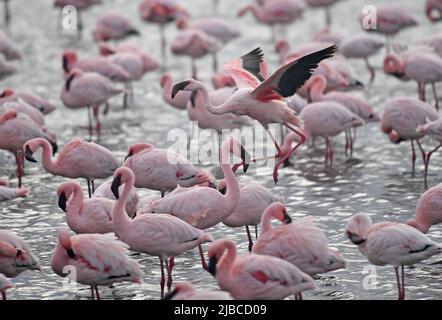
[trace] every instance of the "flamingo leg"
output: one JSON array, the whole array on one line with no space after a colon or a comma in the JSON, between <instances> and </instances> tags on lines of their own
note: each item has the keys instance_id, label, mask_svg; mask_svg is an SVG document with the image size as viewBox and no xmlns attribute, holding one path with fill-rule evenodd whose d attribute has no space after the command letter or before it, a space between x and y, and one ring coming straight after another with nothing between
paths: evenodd
<instances>
[{"instance_id":1,"label":"flamingo leg","mask_svg":"<svg viewBox=\"0 0 442 320\"><path fill-rule=\"evenodd\" d=\"M161 276L160 284L161 292L161 298L163 298L164 294L165 279L164 268L164 264L163 259L160 255L159 260L160 260Z\"/></svg>"},{"instance_id":2,"label":"flamingo leg","mask_svg":"<svg viewBox=\"0 0 442 320\"><path fill-rule=\"evenodd\" d=\"M167 286L168 292L172 291L171 290L172 284L172 273L174 265L174 257L170 257L169 260L165 259L166 267L168 273Z\"/></svg>"},{"instance_id":3,"label":"flamingo leg","mask_svg":"<svg viewBox=\"0 0 442 320\"><path fill-rule=\"evenodd\" d=\"M249 226L247 224L245 227L247 232L248 240L249 243L248 248L249 252L251 252L253 247L253 242L250 232Z\"/></svg>"},{"instance_id":4,"label":"flamingo leg","mask_svg":"<svg viewBox=\"0 0 442 320\"><path fill-rule=\"evenodd\" d=\"M427 180L428 173L430 160L432 154L442 147L442 144L441 144L431 151L426 155L425 164L424 163L425 167L424 180L425 188L427 188L428 187Z\"/></svg>"},{"instance_id":5,"label":"flamingo leg","mask_svg":"<svg viewBox=\"0 0 442 320\"><path fill-rule=\"evenodd\" d=\"M333 153L332 144L329 137L326 137L326 156L325 165L330 164L328 165L332 166L333 160Z\"/></svg>"},{"instance_id":6,"label":"flamingo leg","mask_svg":"<svg viewBox=\"0 0 442 320\"><path fill-rule=\"evenodd\" d=\"M88 178L87 180L88 190L89 199L90 198L92 197L91 182Z\"/></svg>"},{"instance_id":7,"label":"flamingo leg","mask_svg":"<svg viewBox=\"0 0 442 320\"><path fill-rule=\"evenodd\" d=\"M259 239L258 238L258 225L255 225L255 240Z\"/></svg>"},{"instance_id":8,"label":"flamingo leg","mask_svg":"<svg viewBox=\"0 0 442 320\"><path fill-rule=\"evenodd\" d=\"M97 140L101 139L100 138L101 132L101 124L99 118L99 105L95 105L93 108L93 114L96 122L96 126Z\"/></svg>"},{"instance_id":9,"label":"flamingo leg","mask_svg":"<svg viewBox=\"0 0 442 320\"><path fill-rule=\"evenodd\" d=\"M331 11L329 6L326 6L325 9L326 25L326 26L330 26L331 24Z\"/></svg>"},{"instance_id":10,"label":"flamingo leg","mask_svg":"<svg viewBox=\"0 0 442 320\"><path fill-rule=\"evenodd\" d=\"M414 174L415 170L416 155L414 143L414 139L411 139L412 153L412 171Z\"/></svg>"},{"instance_id":11,"label":"flamingo leg","mask_svg":"<svg viewBox=\"0 0 442 320\"><path fill-rule=\"evenodd\" d=\"M194 58L192 58L191 61L192 77L193 79L197 80L197 70L196 63Z\"/></svg>"},{"instance_id":12,"label":"flamingo leg","mask_svg":"<svg viewBox=\"0 0 442 320\"><path fill-rule=\"evenodd\" d=\"M2 300L5 301L7 300L6 293L7 292L3 291L1 292L2 296Z\"/></svg>"},{"instance_id":13,"label":"flamingo leg","mask_svg":"<svg viewBox=\"0 0 442 320\"><path fill-rule=\"evenodd\" d=\"M18 187L21 188L22 184L23 168L23 164L21 154L20 152L16 152L15 155L17 170L18 183Z\"/></svg>"},{"instance_id":14,"label":"flamingo leg","mask_svg":"<svg viewBox=\"0 0 442 320\"><path fill-rule=\"evenodd\" d=\"M421 144L419 139L416 139L416 142L421 152L422 160L425 164L426 154L426 153Z\"/></svg>"},{"instance_id":15,"label":"flamingo leg","mask_svg":"<svg viewBox=\"0 0 442 320\"><path fill-rule=\"evenodd\" d=\"M374 81L375 77L375 71L374 67L370 65L368 58L364 58L364 59L366 66L370 73L370 83L372 83Z\"/></svg>"},{"instance_id":16,"label":"flamingo leg","mask_svg":"<svg viewBox=\"0 0 442 320\"><path fill-rule=\"evenodd\" d=\"M109 111L109 108L110 106L108 101L106 101L104 110L103 111L103 115L107 115Z\"/></svg>"},{"instance_id":17,"label":"flamingo leg","mask_svg":"<svg viewBox=\"0 0 442 320\"><path fill-rule=\"evenodd\" d=\"M351 133L352 129L353 129L356 135L356 128L350 128L349 131L349 140L350 154L350 158L352 158L353 154L353 150L354 140Z\"/></svg>"},{"instance_id":18,"label":"flamingo leg","mask_svg":"<svg viewBox=\"0 0 442 320\"><path fill-rule=\"evenodd\" d=\"M432 88L433 94L435 101L435 107L438 112L439 109L439 99L437 95L436 87L435 83L432 83Z\"/></svg>"},{"instance_id":19,"label":"flamingo leg","mask_svg":"<svg viewBox=\"0 0 442 320\"><path fill-rule=\"evenodd\" d=\"M273 142L277 150L277 154L270 156L260 158L256 158L251 160L252 163L255 163L259 161L275 158L279 158L281 157L283 153L279 145L274 137L267 126L263 126L266 130L267 133ZM237 170L237 167L236 168Z\"/></svg>"},{"instance_id":20,"label":"flamingo leg","mask_svg":"<svg viewBox=\"0 0 442 320\"><path fill-rule=\"evenodd\" d=\"M401 282L402 290L402 299L400 300L405 300L405 276L404 265L402 265L401 268L402 284Z\"/></svg>"},{"instance_id":21,"label":"flamingo leg","mask_svg":"<svg viewBox=\"0 0 442 320\"><path fill-rule=\"evenodd\" d=\"M93 195L95 191L95 185L94 180L91 180L91 189Z\"/></svg>"},{"instance_id":22,"label":"flamingo leg","mask_svg":"<svg viewBox=\"0 0 442 320\"><path fill-rule=\"evenodd\" d=\"M4 0L4 15L5 27L8 28L10 24L11 19L10 6L9 0Z\"/></svg>"},{"instance_id":23,"label":"flamingo leg","mask_svg":"<svg viewBox=\"0 0 442 320\"><path fill-rule=\"evenodd\" d=\"M422 83L422 101L426 102L426 94L425 85L426 87L425 83Z\"/></svg>"},{"instance_id":24,"label":"flamingo leg","mask_svg":"<svg viewBox=\"0 0 442 320\"><path fill-rule=\"evenodd\" d=\"M95 289L97 300L101 300L98 289L97 285L96 287L95 285Z\"/></svg>"},{"instance_id":25,"label":"flamingo leg","mask_svg":"<svg viewBox=\"0 0 442 320\"><path fill-rule=\"evenodd\" d=\"M163 63L163 67L167 66L166 65L167 56L166 53L166 45L167 47L166 41L166 37L164 27L165 26L161 24L159 25L160 29L161 45L161 52Z\"/></svg>"},{"instance_id":26,"label":"flamingo leg","mask_svg":"<svg viewBox=\"0 0 442 320\"><path fill-rule=\"evenodd\" d=\"M397 284L398 290L398 300L403 300L402 295L402 285L401 287L399 272L398 267L395 267L395 271Z\"/></svg>"},{"instance_id":27,"label":"flamingo leg","mask_svg":"<svg viewBox=\"0 0 442 320\"><path fill-rule=\"evenodd\" d=\"M126 81L124 85L125 87L125 92L123 96L123 108L126 109L128 108L128 84Z\"/></svg>"},{"instance_id":28,"label":"flamingo leg","mask_svg":"<svg viewBox=\"0 0 442 320\"><path fill-rule=\"evenodd\" d=\"M217 55L215 52L213 55L213 71L215 74L218 70L218 60Z\"/></svg>"},{"instance_id":29,"label":"flamingo leg","mask_svg":"<svg viewBox=\"0 0 442 320\"><path fill-rule=\"evenodd\" d=\"M202 247L201 245L198 245L198 247L201 259L202 266L204 270L208 271L208 266L205 260L205 259Z\"/></svg>"},{"instance_id":30,"label":"flamingo leg","mask_svg":"<svg viewBox=\"0 0 442 320\"><path fill-rule=\"evenodd\" d=\"M91 108L92 107L88 106L88 124L89 138L91 142L92 140L93 130L92 125Z\"/></svg>"},{"instance_id":31,"label":"flamingo leg","mask_svg":"<svg viewBox=\"0 0 442 320\"><path fill-rule=\"evenodd\" d=\"M95 297L94 286L89 287L91 288L91 299L94 300L95 300Z\"/></svg>"},{"instance_id":32,"label":"flamingo leg","mask_svg":"<svg viewBox=\"0 0 442 320\"><path fill-rule=\"evenodd\" d=\"M348 156L349 142L349 129L348 129L346 130L345 131L345 141L346 139L345 148L345 155Z\"/></svg>"},{"instance_id":33,"label":"flamingo leg","mask_svg":"<svg viewBox=\"0 0 442 320\"><path fill-rule=\"evenodd\" d=\"M84 25L83 24L81 12L81 10L77 10L77 21L78 37L81 38L82 38Z\"/></svg>"}]
</instances>

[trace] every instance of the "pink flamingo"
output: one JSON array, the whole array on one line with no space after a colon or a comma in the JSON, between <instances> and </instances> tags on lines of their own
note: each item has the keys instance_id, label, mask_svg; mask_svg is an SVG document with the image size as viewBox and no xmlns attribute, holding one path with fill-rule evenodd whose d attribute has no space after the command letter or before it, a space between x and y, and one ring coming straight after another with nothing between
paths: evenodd
<instances>
[{"instance_id":1,"label":"pink flamingo","mask_svg":"<svg viewBox=\"0 0 442 320\"><path fill-rule=\"evenodd\" d=\"M113 179L109 179L101 184L98 188L96 188L93 194L93 198L104 198L109 199L115 201L116 199L111 189ZM128 214L128 216L132 218L136 216L138 206L140 198L135 188L133 188L128 197L126 204L126 211ZM122 193L122 187L120 191Z\"/></svg>"},{"instance_id":2,"label":"pink flamingo","mask_svg":"<svg viewBox=\"0 0 442 320\"><path fill-rule=\"evenodd\" d=\"M239 187L240 197L238 205L230 215L222 221L223 224L232 228L245 227L249 243L248 249L252 252L253 242L250 231L249 226L255 226L255 237L258 238L257 226L260 224L262 215L265 209L272 203L281 200L273 192L260 184L252 181L244 184ZM225 194L227 190L227 185L226 180L222 179L218 185L218 190L223 194Z\"/></svg>"},{"instance_id":3,"label":"pink flamingo","mask_svg":"<svg viewBox=\"0 0 442 320\"><path fill-rule=\"evenodd\" d=\"M12 101L14 102L9 102L5 103L2 105L0 105L0 112L3 112L9 110L14 110L18 113L22 113L26 115L39 126L43 128L44 128L45 124L45 120L44 116L40 111L26 103L22 101ZM49 133L48 129L43 129L50 134L54 134L50 132Z\"/></svg>"},{"instance_id":4,"label":"pink flamingo","mask_svg":"<svg viewBox=\"0 0 442 320\"><path fill-rule=\"evenodd\" d=\"M104 198L93 197L88 199L84 199L83 191L80 185L72 180L61 184L57 189L58 201L58 205L66 214L66 221L71 230L78 234L89 233L98 233L103 234L110 233L114 231L111 212L114 201Z\"/></svg>"},{"instance_id":5,"label":"pink flamingo","mask_svg":"<svg viewBox=\"0 0 442 320\"><path fill-rule=\"evenodd\" d=\"M390 141L394 143L400 143L401 141L410 140L412 148L412 169L414 173L416 157L414 142L416 142L422 154L422 158L425 165L426 162L426 154L419 140L424 136L424 133L418 132L417 129L420 125L425 125L429 119L429 121L433 121L439 119L439 116L435 110L428 104L419 100L407 97L401 97L399 98L394 98L388 101L381 119L381 130L386 134L388 134Z\"/></svg>"},{"instance_id":6,"label":"pink flamingo","mask_svg":"<svg viewBox=\"0 0 442 320\"><path fill-rule=\"evenodd\" d=\"M425 12L427 17L432 23L442 20L442 1L440 0L426 0L425 5Z\"/></svg>"},{"instance_id":7,"label":"pink flamingo","mask_svg":"<svg viewBox=\"0 0 442 320\"><path fill-rule=\"evenodd\" d=\"M209 54L213 55L214 59L213 69L216 71L216 54L222 47L222 42L206 33L199 30L193 29L186 29L179 32L176 37L173 41L171 47L172 52L176 55L181 55L190 56L191 60L192 77L196 79L197 77L197 71L195 61L195 59L201 58Z\"/></svg>"},{"instance_id":8,"label":"pink flamingo","mask_svg":"<svg viewBox=\"0 0 442 320\"><path fill-rule=\"evenodd\" d=\"M143 273L138 262L128 257L128 246L119 240L112 234L83 234L71 236L68 228L60 228L58 234L58 242L53 252L51 260L51 267L54 272L61 277L67 277L66 266L73 266L76 272L76 276L73 280L81 284L91 286L92 300L100 298L98 286L109 286L117 282L123 282L128 281L136 283L142 283Z\"/></svg>"},{"instance_id":9,"label":"pink flamingo","mask_svg":"<svg viewBox=\"0 0 442 320\"><path fill-rule=\"evenodd\" d=\"M373 66L369 62L369 57L374 55L379 52L384 45L384 43L375 38L369 36L364 34L353 36L344 39L339 45L340 51L345 58L351 58L364 59L366 66L370 73L370 82L373 82L375 78L375 70Z\"/></svg>"},{"instance_id":10,"label":"pink flamingo","mask_svg":"<svg viewBox=\"0 0 442 320\"><path fill-rule=\"evenodd\" d=\"M84 28L82 16L82 12L91 7L95 5L103 3L102 2L102 0L55 0L54 3L54 7L60 8L59 22L60 20L61 22L61 16L62 10L65 6L69 5L73 5L77 10L77 24L78 34L81 38L83 29Z\"/></svg>"},{"instance_id":11,"label":"pink flamingo","mask_svg":"<svg viewBox=\"0 0 442 320\"><path fill-rule=\"evenodd\" d=\"M287 214L285 206L279 202L275 202L267 207L262 215L261 224L261 233L253 248L253 253L257 254L268 255L280 258L291 263L307 274L313 277L318 274L345 268L345 260L339 252L328 247L328 239L322 230L315 225L307 218L300 219L293 222L289 215ZM284 224L273 228L270 221L274 218L278 220Z\"/></svg>"},{"instance_id":12,"label":"pink flamingo","mask_svg":"<svg viewBox=\"0 0 442 320\"><path fill-rule=\"evenodd\" d=\"M392 265L395 270L398 289L398 300L405 300L404 265L411 266L432 256L442 252L442 246L428 238L428 237L416 229L406 224L391 222L384 222L373 224L370 216L364 213L359 213L352 216L345 227L345 234L353 244L357 245L361 253L366 256L370 263L381 266L388 265ZM399 267L401 267L401 280L399 273Z\"/></svg>"},{"instance_id":13,"label":"pink flamingo","mask_svg":"<svg viewBox=\"0 0 442 320\"><path fill-rule=\"evenodd\" d=\"M425 169L424 178L425 188L427 188L427 179L429 167L430 159L433 153L434 153L442 147L442 120L440 119L433 121L428 123L424 125L421 125L417 127L417 132L421 134L428 135L439 143L439 145L432 150L433 151L428 152L425 159L424 160Z\"/></svg>"},{"instance_id":14,"label":"pink flamingo","mask_svg":"<svg viewBox=\"0 0 442 320\"><path fill-rule=\"evenodd\" d=\"M0 105L9 102L15 102L21 100L30 105L34 107L38 110L43 114L46 115L54 111L56 107L51 103L47 100L33 93L24 91L16 91L12 89L6 87L0 94Z\"/></svg>"},{"instance_id":15,"label":"pink flamingo","mask_svg":"<svg viewBox=\"0 0 442 320\"><path fill-rule=\"evenodd\" d=\"M14 233L7 230L1 229L0 232L0 272L9 278L18 276L18 275L27 270L41 270L40 264L38 258L31 252L31 248L27 243Z\"/></svg>"},{"instance_id":16,"label":"pink flamingo","mask_svg":"<svg viewBox=\"0 0 442 320\"><path fill-rule=\"evenodd\" d=\"M437 34L426 37L422 39L419 43L427 46L433 49L435 53L441 57L442 59L442 33L437 33Z\"/></svg>"},{"instance_id":17,"label":"pink flamingo","mask_svg":"<svg viewBox=\"0 0 442 320\"><path fill-rule=\"evenodd\" d=\"M315 281L308 275L289 262L275 257L255 254L237 255L237 249L235 243L230 240L217 240L209 248L208 253L209 259L209 270L215 276L219 286L223 290L228 291L234 299L247 300L262 300L266 299L271 300L283 299L290 295L296 295L303 291L315 289L316 285Z\"/></svg>"},{"instance_id":18,"label":"pink flamingo","mask_svg":"<svg viewBox=\"0 0 442 320\"><path fill-rule=\"evenodd\" d=\"M174 257L191 250L204 243L213 241L210 235L198 229L193 227L180 219L168 214L146 214L140 215L132 220L127 215L124 208L129 194L134 185L135 177L132 171L129 168L123 167L116 170L111 188L114 194L117 199L112 209L112 214L115 231L121 240L130 246L131 250L159 257L161 269L161 298L164 294L165 277L164 274L164 260L166 260L166 265L168 276L167 288L169 292L172 284L172 271L174 264ZM119 188L124 183L124 187L120 196ZM169 262L166 259L170 257Z\"/></svg>"},{"instance_id":19,"label":"pink flamingo","mask_svg":"<svg viewBox=\"0 0 442 320\"><path fill-rule=\"evenodd\" d=\"M307 137L324 137L326 142L325 155L325 165L333 163L333 148L331 138L354 127L360 126L365 124L364 120L339 103L332 101L325 102L316 102L308 105L301 111L300 116L305 125L304 129Z\"/></svg>"},{"instance_id":20,"label":"pink flamingo","mask_svg":"<svg viewBox=\"0 0 442 320\"><path fill-rule=\"evenodd\" d=\"M159 149L150 144L144 143L135 143L129 148L124 165L132 170L135 176L135 187L140 188L146 188L160 191L163 198L165 192L174 190L178 186L185 187L189 187L211 181L212 179L211 175L205 171L193 165L186 159L178 154L166 149Z\"/></svg>"},{"instance_id":21,"label":"pink flamingo","mask_svg":"<svg viewBox=\"0 0 442 320\"><path fill-rule=\"evenodd\" d=\"M139 36L140 34L138 30L133 26L130 20L118 11L113 11L106 13L99 18L94 29L92 33L96 42L106 41L113 40L120 40L124 39L129 36L134 35Z\"/></svg>"},{"instance_id":22,"label":"pink flamingo","mask_svg":"<svg viewBox=\"0 0 442 320\"><path fill-rule=\"evenodd\" d=\"M423 233L427 233L432 226L438 224L442 222L442 204L441 200L442 194L442 182L424 192L420 197L417 202L415 213L415 218L407 221L406 223L411 226L417 229Z\"/></svg>"},{"instance_id":23,"label":"pink flamingo","mask_svg":"<svg viewBox=\"0 0 442 320\"><path fill-rule=\"evenodd\" d=\"M329 26L331 25L331 12L330 8L336 3L340 0L305 0L305 3L309 6L313 8L323 7L325 11L326 21L326 25Z\"/></svg>"},{"instance_id":24,"label":"pink flamingo","mask_svg":"<svg viewBox=\"0 0 442 320\"><path fill-rule=\"evenodd\" d=\"M176 284L174 288L171 292L164 296L162 300L231 300L233 299L229 293L224 291L204 290L196 290L192 284L188 282L181 282Z\"/></svg>"},{"instance_id":25,"label":"pink flamingo","mask_svg":"<svg viewBox=\"0 0 442 320\"><path fill-rule=\"evenodd\" d=\"M171 106L177 109L183 110L186 109L190 99L191 93L189 92L179 92L173 99L171 96L173 81L172 77L168 74L164 74L161 78L160 80L160 84L163 90L162 91L162 97L165 102Z\"/></svg>"},{"instance_id":26,"label":"pink flamingo","mask_svg":"<svg viewBox=\"0 0 442 320\"><path fill-rule=\"evenodd\" d=\"M322 50L302 57L281 67L262 83L263 77L259 72L263 56L260 47L239 58L232 61L224 67L235 80L239 88L226 102L216 107L208 105L206 109L215 114L233 113L237 115L246 115L258 121L264 127L275 144L278 151L276 158L282 157L275 165L273 176L275 184L278 180L277 175L279 168L284 162L298 147L304 143L305 138L296 127L300 127L300 120L282 99L293 95L308 79L321 61L330 57L335 53L336 47L332 46ZM267 128L270 123L281 123L291 131L295 132L301 137L301 141L286 155L282 156L279 146ZM192 80L186 80L174 86L173 94L180 90L184 90L188 85L192 84Z\"/></svg>"},{"instance_id":27,"label":"pink flamingo","mask_svg":"<svg viewBox=\"0 0 442 320\"><path fill-rule=\"evenodd\" d=\"M169 23L173 22L178 18L183 15L187 16L188 12L174 0L142 0L139 6L139 12L143 21L159 24L161 43L161 51L163 62L165 65L166 55L166 48L167 44L165 32L165 26Z\"/></svg>"},{"instance_id":28,"label":"pink flamingo","mask_svg":"<svg viewBox=\"0 0 442 320\"><path fill-rule=\"evenodd\" d=\"M22 184L23 168L23 146L28 139L38 138L38 137L46 139L53 145L54 152L56 152L57 148L56 140L47 130L36 123L27 115L23 113L18 113L14 110L6 110L0 117L0 149L6 150L14 154L16 160L17 168L18 185L20 189Z\"/></svg>"},{"instance_id":29,"label":"pink flamingo","mask_svg":"<svg viewBox=\"0 0 442 320\"><path fill-rule=\"evenodd\" d=\"M0 202L2 202L14 199L20 197L26 197L29 191L27 188L10 188L6 185L8 185L7 181L0 180Z\"/></svg>"},{"instance_id":30,"label":"pink flamingo","mask_svg":"<svg viewBox=\"0 0 442 320\"><path fill-rule=\"evenodd\" d=\"M113 173L120 165L118 159L106 148L93 142L87 142L80 139L74 139L66 143L60 151L56 160L51 159L52 150L50 145L45 139L37 138L28 141L22 146L27 160L33 162L37 162L32 155L40 148L42 148L42 164L44 169L51 174L62 176L72 179L81 178L85 178L88 184L89 198L94 191L94 179L104 179L110 177Z\"/></svg>"},{"instance_id":31,"label":"pink flamingo","mask_svg":"<svg viewBox=\"0 0 442 320\"><path fill-rule=\"evenodd\" d=\"M97 136L99 137L101 130L101 125L98 116L99 105L107 102L107 99L125 92L126 91L118 87L109 79L99 74L92 72L84 72L78 69L74 69L70 74L62 88L61 94L61 98L65 106L71 109L88 108L89 126L89 136L92 137L92 121L90 113L91 106L93 109L94 115L96 118L96 126Z\"/></svg>"},{"instance_id":32,"label":"pink flamingo","mask_svg":"<svg viewBox=\"0 0 442 320\"><path fill-rule=\"evenodd\" d=\"M2 274L0 274L0 291L2 296L2 300L5 301L7 300L6 291L14 287L11 281Z\"/></svg>"},{"instance_id":33,"label":"pink flamingo","mask_svg":"<svg viewBox=\"0 0 442 320\"><path fill-rule=\"evenodd\" d=\"M20 50L19 50L17 46L5 33L0 31L0 53L4 55L4 57L8 60L21 60L23 57Z\"/></svg>"},{"instance_id":34,"label":"pink flamingo","mask_svg":"<svg viewBox=\"0 0 442 320\"><path fill-rule=\"evenodd\" d=\"M436 83L442 81L442 58L433 53L414 51L410 51L400 56L394 53L391 53L386 56L384 60L384 72L400 79L411 79L416 81L418 85L419 98L423 101L426 101L425 87L427 83L432 85L433 94L435 102L435 106L438 111L439 107L439 100L436 89Z\"/></svg>"}]
</instances>

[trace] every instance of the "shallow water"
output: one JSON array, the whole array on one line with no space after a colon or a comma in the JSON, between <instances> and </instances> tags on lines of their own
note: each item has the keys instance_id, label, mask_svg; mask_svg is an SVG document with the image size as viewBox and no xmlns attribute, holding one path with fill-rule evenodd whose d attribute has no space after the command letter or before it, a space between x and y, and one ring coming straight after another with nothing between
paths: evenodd
<instances>
[{"instance_id":1,"label":"shallow water","mask_svg":"<svg viewBox=\"0 0 442 320\"><path fill-rule=\"evenodd\" d=\"M377 124L371 124L358 131L354 159L348 162L343 153L343 136L335 139L335 157L333 169L325 169L323 163L323 145L317 142L315 151L305 145L292 160L295 166L281 169L279 185L273 185L270 171L258 171L255 165L247 174L268 187L283 198L293 218L308 215L315 216L328 235L332 246L338 248L347 260L347 269L334 272L318 278L319 289L305 294L305 299L395 299L397 295L393 267L379 267L372 269L364 257L342 234L347 218L357 212L366 212L372 215L374 221L389 220L404 222L413 215L417 199L424 190L421 163L419 159L415 176L411 172L409 144L392 145L381 132ZM12 0L13 18L11 35L25 52L25 60L18 64L21 73L4 81L1 86L30 90L50 98L59 109L47 117L47 126L57 132L60 145L74 137L86 137L86 112L73 112L63 107L59 97L62 84L61 53L64 48L76 48L82 56L98 52L89 32L97 15L116 7L132 18L142 32L141 42L152 55L159 56L158 31L155 25L143 24L138 17L137 10L138 1L120 0L105 0L105 5L93 8L84 15L86 30L82 40L57 28L57 13L49 0L32 1ZM9 293L10 299L88 299L90 294L89 288L79 285L75 288L63 287L63 281L50 270L50 256L56 242L57 227L65 225L64 215L57 205L56 188L65 178L52 176L44 171L39 164L27 163L24 184L32 189L28 198L0 204L0 228L11 229L28 241L41 260L43 272L26 272L12 280L17 288ZM122 159L131 143L143 140L164 148L168 144L164 137L171 128L188 128L187 115L165 105L161 98L159 83L160 71L146 75L141 83L135 84L135 106L125 112L121 108L121 98L112 100L111 112L104 122L102 143ZM234 15L239 5L247 1L222 0L220 12L237 25L243 34L242 38L228 45L220 54L220 61L224 61L261 45L274 69L278 60L273 50L269 31L266 27L257 25L251 17L237 19ZM114 288L100 288L102 299L157 299L159 295L159 263L157 258L142 255L133 257L141 262L145 274L144 285L116 284ZM441 267L435 258L406 269L407 299L442 299ZM365 96L380 113L387 99L394 96L408 95L417 96L415 83L403 83L378 73L375 83L357 94ZM200 267L199 257L196 250L177 258L174 273L174 280L190 281L202 288L216 288L215 280ZM360 32L356 17L363 5L383 2L372 0L346 0L333 7L333 18L336 29L348 34ZM316 10L307 12L307 18L291 26L287 34L292 44L306 41L323 26L323 11ZM428 24L423 15L423 1L395 0L400 4L419 14L420 26L400 34L397 40L408 43L435 32L439 26ZM228 238L237 241L241 252L247 252L247 239L243 229L229 229L221 224L209 230L215 238ZM168 68L177 81L190 75L188 59L169 56ZM203 0L181 1L195 17L211 11L211 1ZM14 179L15 167L11 155L0 151L0 176ZM437 184L441 178L440 154L434 154L429 181L430 186ZM209 79L211 60L207 58L199 62L201 79ZM369 77L361 61L352 61L352 65L363 82ZM378 275L376 286L364 286L369 280L364 273L374 271ZM435 241L442 241L442 228L435 226L429 234ZM373 59L373 63L380 69L383 53ZM167 30L169 40L176 32L170 26ZM427 149L435 145L433 141L424 140ZM155 194L142 189L140 194Z\"/></svg>"}]
</instances>

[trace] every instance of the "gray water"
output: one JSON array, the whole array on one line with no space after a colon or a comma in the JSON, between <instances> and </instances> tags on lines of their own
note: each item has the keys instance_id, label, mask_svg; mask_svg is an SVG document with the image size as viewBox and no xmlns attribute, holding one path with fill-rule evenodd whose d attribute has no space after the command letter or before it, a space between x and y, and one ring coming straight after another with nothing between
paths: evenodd
<instances>
[{"instance_id":1,"label":"gray water","mask_svg":"<svg viewBox=\"0 0 442 320\"><path fill-rule=\"evenodd\" d=\"M336 152L333 169L326 169L323 164L323 145L317 142L315 150L305 145L292 160L295 166L281 169L279 185L272 184L271 172L256 172L256 165L246 174L274 191L283 198L292 217L313 215L327 233L332 246L340 250L347 260L347 268L317 278L319 289L305 294L305 299L395 299L397 295L393 267L368 268L370 264L343 235L343 229L348 218L357 211L371 214L374 221L390 220L403 222L413 216L417 198L424 192L422 163L418 161L416 174L411 174L410 147L408 143L393 146L381 132L377 124L371 124L359 130L353 159L349 162L343 154L343 136L333 140ZM57 132L60 145L74 137L87 137L86 111L73 112L63 107L59 95L62 86L61 55L63 49L74 48L83 56L98 52L90 33L96 17L107 10L117 8L131 18L142 33L141 41L145 50L154 56L159 57L159 35L157 26L142 23L137 14L138 1L120 0L104 0L105 5L93 8L84 15L86 30L82 40L57 27L58 12L52 8L52 1L46 0L32 1L16 0L12 2L13 18L10 34L23 50L26 59L18 63L20 73L4 81L1 86L33 91L48 98L59 108L47 118L47 126ZM57 206L56 188L65 178L52 176L44 171L39 164L27 163L24 184L32 190L27 198L0 204L0 227L14 231L27 240L40 259L43 267L42 272L26 272L12 280L16 288L9 292L10 299L89 299L90 289L80 285L70 290L63 286L63 280L50 270L50 257L56 242L57 228L65 225L64 213ZM121 107L121 98L112 100L110 115L105 119L101 143L122 159L131 143L139 141L150 142L159 147L167 147L166 134L172 128L188 128L187 114L168 107L160 98L159 71L147 75L135 87L135 106L124 112ZM222 0L219 11L242 31L243 37L228 45L220 54L220 61L226 61L258 46L263 47L272 68L276 68L277 58L270 40L270 32L267 27L256 24L251 16L240 19L234 17L238 7L248 1ZM103 299L158 299L160 274L158 258L142 255L133 257L141 262L145 275L143 285L116 284L114 288L99 288ZM407 299L438 299L442 297L441 267L436 258L406 269ZM387 98L404 95L416 96L416 84L402 83L378 72L376 82L357 94L364 97L381 113ZM201 288L216 288L216 281L201 268L197 250L176 258L174 281L189 281ZM363 5L381 3L377 1L346 0L333 7L334 28L347 34L361 32L356 17ZM420 25L399 35L396 41L409 43L440 30L440 25L430 25L423 16L423 0L395 0L419 16ZM303 20L292 25L288 30L288 36L292 45L309 40L323 25L324 17L321 9L308 12ZM247 253L247 239L243 229L229 229L221 224L208 230L216 238L229 238L237 242L240 252ZM188 59L169 56L168 69L177 81L190 76ZM0 176L10 178L15 185L15 165L11 154L0 152ZM194 17L211 13L211 1L205 0L182 1ZM430 186L437 184L441 177L440 155L435 153L429 179ZM204 80L210 79L210 57L198 61L200 77ZM365 82L369 79L362 61L351 61L358 77ZM365 271L376 271L377 283L368 290L364 285ZM435 226L428 235L436 241L442 242L442 227ZM373 63L380 69L383 52L373 59ZM172 26L167 29L168 40L173 38L176 29ZM427 149L436 145L432 140L424 140ZM146 190L140 190L140 194L155 194Z\"/></svg>"}]
</instances>

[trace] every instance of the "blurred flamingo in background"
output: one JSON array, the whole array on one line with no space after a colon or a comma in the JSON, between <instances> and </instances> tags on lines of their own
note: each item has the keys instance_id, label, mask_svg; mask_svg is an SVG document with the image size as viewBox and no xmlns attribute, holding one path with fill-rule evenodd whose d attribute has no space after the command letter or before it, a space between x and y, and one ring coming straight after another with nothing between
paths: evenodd
<instances>
[{"instance_id":1,"label":"blurred flamingo in background","mask_svg":"<svg viewBox=\"0 0 442 320\"><path fill-rule=\"evenodd\" d=\"M26 197L29 191L27 188L9 188L8 186L8 182L3 180L0 180L0 202L2 202L14 199L20 197Z\"/></svg>"},{"instance_id":2,"label":"blurred flamingo in background","mask_svg":"<svg viewBox=\"0 0 442 320\"><path fill-rule=\"evenodd\" d=\"M20 100L32 106L38 110L44 115L46 115L54 111L56 108L51 102L31 92L25 91L19 91L9 88L5 88L0 94L0 105L10 102L16 102Z\"/></svg>"},{"instance_id":3,"label":"blurred flamingo in background","mask_svg":"<svg viewBox=\"0 0 442 320\"><path fill-rule=\"evenodd\" d=\"M96 42L114 40L118 41L124 39L129 36L133 35L138 36L140 35L139 31L134 27L129 18L125 16L118 11L112 11L102 15L97 21L96 25L92 33L94 38Z\"/></svg>"},{"instance_id":4,"label":"blurred flamingo in background","mask_svg":"<svg viewBox=\"0 0 442 320\"><path fill-rule=\"evenodd\" d=\"M425 169L424 174L424 181L426 189L428 184L427 179L429 167L430 159L433 153L439 150L442 146L442 119L437 120L433 121L417 127L417 133L427 135L429 136L438 142L439 145L431 151L426 154L426 158L424 160Z\"/></svg>"},{"instance_id":5,"label":"blurred flamingo in background","mask_svg":"<svg viewBox=\"0 0 442 320\"><path fill-rule=\"evenodd\" d=\"M331 15L331 8L334 4L338 2L340 0L304 0L307 5L313 8L323 7L325 11L326 25L326 26L330 26L332 22Z\"/></svg>"},{"instance_id":6,"label":"blurred flamingo in background","mask_svg":"<svg viewBox=\"0 0 442 320\"><path fill-rule=\"evenodd\" d=\"M0 32L0 53L3 54L6 60L22 60L23 56L20 49L18 48L17 44L10 39L6 34L1 31ZM7 3L8 0L6 0Z\"/></svg>"},{"instance_id":7,"label":"blurred flamingo in background","mask_svg":"<svg viewBox=\"0 0 442 320\"><path fill-rule=\"evenodd\" d=\"M111 187L113 179L109 179L101 184L98 188L96 188L93 194L93 198L104 198L112 200L116 200L115 196L112 191ZM132 218L136 216L138 206L140 198L135 187L131 191L126 202L126 207L125 209L128 215L128 216ZM122 193L122 186L120 191Z\"/></svg>"},{"instance_id":8,"label":"blurred flamingo in background","mask_svg":"<svg viewBox=\"0 0 442 320\"><path fill-rule=\"evenodd\" d=\"M81 38L82 32L84 28L82 16L82 12L91 7L95 5L103 3L102 2L102 0L54 0L54 7L59 8L60 10L60 14L58 18L59 21L61 21L61 15L64 7L70 5L74 6L76 8L77 12L77 26L78 34Z\"/></svg>"}]
</instances>

